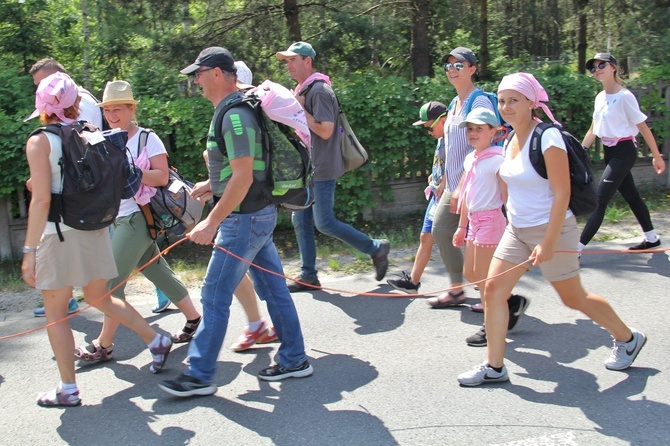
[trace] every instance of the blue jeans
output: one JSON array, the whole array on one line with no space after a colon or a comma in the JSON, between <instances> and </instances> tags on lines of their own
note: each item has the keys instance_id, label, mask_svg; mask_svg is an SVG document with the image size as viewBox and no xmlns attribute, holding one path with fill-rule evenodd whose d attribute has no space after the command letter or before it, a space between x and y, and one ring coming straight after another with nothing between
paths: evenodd
<instances>
[{"instance_id":1,"label":"blue jeans","mask_svg":"<svg viewBox=\"0 0 670 446\"><path fill-rule=\"evenodd\" d=\"M313 280L317 278L316 259L316 248L314 226L323 234L335 238L364 253L370 255L376 254L380 247L380 240L373 239L349 225L338 220L334 214L334 205L336 180L314 182L314 203L310 208L292 213L292 221L296 234L300 252L302 265L301 280Z\"/></svg>"},{"instance_id":2,"label":"blue jeans","mask_svg":"<svg viewBox=\"0 0 670 446\"><path fill-rule=\"evenodd\" d=\"M303 339L297 312L284 278L261 270L241 261L218 248L214 248L207 270L201 294L201 301L203 308L202 320L190 345L188 353L190 366L188 374L206 383L210 383L215 375L217 359L226 333L233 293L246 272L250 271L256 293L267 304L268 312L281 342L278 352L278 364L284 367L292 368L301 364L306 358ZM267 270L283 275L283 270L278 252L273 241L273 231L276 225L277 213L276 207L272 205L256 212L245 214L232 214L220 224L216 239L216 245L224 248L234 254Z\"/></svg>"}]
</instances>

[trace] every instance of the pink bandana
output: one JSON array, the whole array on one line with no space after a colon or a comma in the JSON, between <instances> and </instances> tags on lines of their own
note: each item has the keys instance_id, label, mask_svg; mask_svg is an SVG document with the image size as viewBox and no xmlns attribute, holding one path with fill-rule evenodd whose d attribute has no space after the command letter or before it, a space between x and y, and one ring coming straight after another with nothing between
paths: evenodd
<instances>
[{"instance_id":1,"label":"pink bandana","mask_svg":"<svg viewBox=\"0 0 670 446\"><path fill-rule=\"evenodd\" d=\"M44 112L48 115L56 115L64 124L71 124L77 121L66 117L62 111L74 105L79 94L77 86L66 73L57 72L41 80L37 89L35 99L35 110L28 119L34 118Z\"/></svg>"},{"instance_id":2,"label":"pink bandana","mask_svg":"<svg viewBox=\"0 0 670 446\"><path fill-rule=\"evenodd\" d=\"M520 93L533 102L536 108L540 107L551 121L560 125L556 120L548 107L545 103L550 100L545 90L542 86L532 74L523 72L507 75L502 79L498 87L498 92L505 90L513 90Z\"/></svg>"}]
</instances>

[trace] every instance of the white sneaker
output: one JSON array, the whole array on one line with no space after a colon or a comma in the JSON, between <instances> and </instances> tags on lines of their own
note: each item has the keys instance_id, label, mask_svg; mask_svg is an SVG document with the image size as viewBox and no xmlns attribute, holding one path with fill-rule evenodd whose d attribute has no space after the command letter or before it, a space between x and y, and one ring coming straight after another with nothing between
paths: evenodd
<instances>
[{"instance_id":1,"label":"white sneaker","mask_svg":"<svg viewBox=\"0 0 670 446\"><path fill-rule=\"evenodd\" d=\"M614 340L613 347L610 357L605 362L606 368L610 370L623 370L630 367L645 344L647 339L643 333L631 327L631 330L633 334L633 339L627 343Z\"/></svg>"},{"instance_id":2,"label":"white sneaker","mask_svg":"<svg viewBox=\"0 0 670 446\"><path fill-rule=\"evenodd\" d=\"M460 384L464 386L476 386L485 383L501 382L508 381L509 379L506 367L503 365L501 373L496 371L488 365L489 364L485 362L473 368L473 370L460 374L457 378Z\"/></svg>"}]
</instances>

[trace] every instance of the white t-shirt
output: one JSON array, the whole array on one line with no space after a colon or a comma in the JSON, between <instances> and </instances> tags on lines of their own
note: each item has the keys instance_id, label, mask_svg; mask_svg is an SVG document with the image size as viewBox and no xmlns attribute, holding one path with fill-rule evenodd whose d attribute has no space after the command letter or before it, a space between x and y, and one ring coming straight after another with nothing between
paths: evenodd
<instances>
[{"instance_id":1,"label":"white t-shirt","mask_svg":"<svg viewBox=\"0 0 670 446\"><path fill-rule=\"evenodd\" d=\"M510 223L517 228L525 228L548 224L554 196L548 180L541 177L532 165L529 156L531 135L529 136L520 152L515 158L511 158L511 152L506 150L505 159L499 171L502 179L506 183L508 191L508 198L506 204L507 216ZM553 146L566 151L566 146L558 129L550 128L543 132L541 143L541 148L543 155L549 147ZM568 209L565 218L571 217L573 212Z\"/></svg>"},{"instance_id":2,"label":"white t-shirt","mask_svg":"<svg viewBox=\"0 0 670 446\"><path fill-rule=\"evenodd\" d=\"M150 159L155 156L168 153L167 152L164 145L158 136L154 132L150 132L148 136L146 148L148 157ZM121 200L119 211L117 218L127 216L139 211L141 210L133 198ZM134 160L138 157L141 148L138 147L140 134L143 129L140 127L136 133L129 139L126 146L129 149L130 154L128 154L129 160L131 153Z\"/></svg>"},{"instance_id":3,"label":"white t-shirt","mask_svg":"<svg viewBox=\"0 0 670 446\"><path fill-rule=\"evenodd\" d=\"M83 120L93 124L100 129L102 129L102 115L101 108L97 106L97 104L93 96L86 90L81 87L78 87L80 96L81 98L79 106L79 120Z\"/></svg>"},{"instance_id":4,"label":"white t-shirt","mask_svg":"<svg viewBox=\"0 0 670 446\"><path fill-rule=\"evenodd\" d=\"M603 137L607 138L618 139L637 135L639 131L636 125L646 121L647 116L640 111L638 103L634 95L628 89L624 88L615 94L607 94L602 90L596 97L594 105L593 121L594 125L593 129L593 133L602 139Z\"/></svg>"},{"instance_id":5,"label":"white t-shirt","mask_svg":"<svg viewBox=\"0 0 670 446\"><path fill-rule=\"evenodd\" d=\"M472 179L468 187L468 191L466 197L466 203L469 212L478 212L496 209L500 209L503 203L499 184L497 174L504 160L503 156L496 155L479 160L474 167L474 171L471 173ZM475 150L466 156L464 163L464 172L471 172L475 158ZM496 150L494 147L486 150Z\"/></svg>"}]
</instances>

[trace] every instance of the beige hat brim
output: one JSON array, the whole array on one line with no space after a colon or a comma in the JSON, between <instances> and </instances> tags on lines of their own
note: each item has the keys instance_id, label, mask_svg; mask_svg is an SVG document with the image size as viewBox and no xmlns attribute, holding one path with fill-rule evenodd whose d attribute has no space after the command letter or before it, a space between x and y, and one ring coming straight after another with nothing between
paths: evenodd
<instances>
[{"instance_id":1,"label":"beige hat brim","mask_svg":"<svg viewBox=\"0 0 670 446\"><path fill-rule=\"evenodd\" d=\"M285 59L289 57L292 57L300 55L291 51L282 51L276 53L276 57L280 59Z\"/></svg>"},{"instance_id":2,"label":"beige hat brim","mask_svg":"<svg viewBox=\"0 0 670 446\"><path fill-rule=\"evenodd\" d=\"M104 102L102 102L95 104L99 107L102 107L110 105L114 105L129 104L136 105L141 101L134 100L130 100L124 99L126 100L112 100Z\"/></svg>"}]
</instances>

